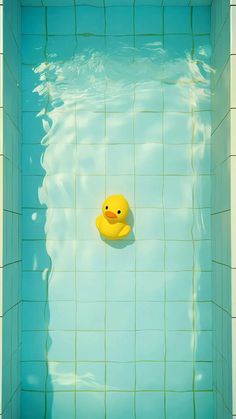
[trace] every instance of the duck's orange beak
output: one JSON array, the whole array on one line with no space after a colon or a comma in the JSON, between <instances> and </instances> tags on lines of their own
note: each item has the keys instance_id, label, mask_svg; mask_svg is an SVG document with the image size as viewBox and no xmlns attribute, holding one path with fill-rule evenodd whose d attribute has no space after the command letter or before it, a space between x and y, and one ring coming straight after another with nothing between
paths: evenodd
<instances>
[{"instance_id":1,"label":"duck's orange beak","mask_svg":"<svg viewBox=\"0 0 236 419\"><path fill-rule=\"evenodd\" d=\"M105 214L106 217L114 219L115 218L117 218L117 215L114 213L110 211L106 211Z\"/></svg>"}]
</instances>

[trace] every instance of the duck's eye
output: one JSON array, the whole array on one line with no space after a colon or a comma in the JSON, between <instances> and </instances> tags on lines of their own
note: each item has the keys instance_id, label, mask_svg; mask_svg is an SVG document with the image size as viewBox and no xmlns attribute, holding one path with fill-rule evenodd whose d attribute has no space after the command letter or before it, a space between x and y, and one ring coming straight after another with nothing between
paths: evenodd
<instances>
[{"instance_id":1,"label":"duck's eye","mask_svg":"<svg viewBox=\"0 0 236 419\"><path fill-rule=\"evenodd\" d=\"M108 207L108 206L106 206L105 208L107 211Z\"/></svg>"},{"instance_id":2,"label":"duck's eye","mask_svg":"<svg viewBox=\"0 0 236 419\"><path fill-rule=\"evenodd\" d=\"M117 214L120 214L122 212L119 210L118 209Z\"/></svg>"}]
</instances>

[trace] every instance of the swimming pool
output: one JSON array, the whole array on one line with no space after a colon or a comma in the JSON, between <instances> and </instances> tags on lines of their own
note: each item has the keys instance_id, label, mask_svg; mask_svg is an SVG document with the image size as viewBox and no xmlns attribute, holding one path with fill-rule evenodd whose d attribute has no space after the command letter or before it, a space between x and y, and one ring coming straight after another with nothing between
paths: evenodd
<instances>
[{"instance_id":1,"label":"swimming pool","mask_svg":"<svg viewBox=\"0 0 236 419\"><path fill-rule=\"evenodd\" d=\"M18 8L18 35L4 26L6 52L14 44L20 56L6 55L4 87L6 136L11 136L12 147L6 146L5 175L17 181L6 188L5 224L11 237L6 256L5 278L17 277L17 293L12 281L6 290L5 327L5 364L3 370L3 417L31 419L55 418L102 419L203 419L232 417L231 352L231 325L233 314L230 290L233 264L230 249L230 168L232 164L229 127L233 120L228 100L229 82L229 7L223 2L181 2L90 0L71 2L25 0ZM133 230L124 240L112 241L99 236L95 223L105 197L113 194L123 194L130 204L129 223ZM18 101L8 101L11 79L16 87ZM6 23L11 15L12 4L6 10ZM9 344L9 325L12 331Z\"/></svg>"}]
</instances>

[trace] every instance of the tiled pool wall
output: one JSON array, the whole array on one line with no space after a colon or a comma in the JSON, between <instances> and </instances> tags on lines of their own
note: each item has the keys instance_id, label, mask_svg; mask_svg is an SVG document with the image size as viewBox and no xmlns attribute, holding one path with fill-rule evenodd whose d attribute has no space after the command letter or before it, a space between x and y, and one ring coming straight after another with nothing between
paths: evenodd
<instances>
[{"instance_id":1,"label":"tiled pool wall","mask_svg":"<svg viewBox=\"0 0 236 419\"><path fill-rule=\"evenodd\" d=\"M235 74L236 70L235 59L236 48L235 43L235 30L236 18L235 1L231 1L231 7L228 1L213 1L212 10L212 27L211 31L213 54L213 65L216 71L212 78L213 98L212 139L212 167L213 179L212 202L212 247L213 269L213 380L215 399L215 406L216 418L229 418L236 414L235 363L235 319L236 314L235 307L235 240L235 195L234 191L236 168L235 128L236 120ZM232 376L233 378L233 392L232 389ZM233 396L233 408L232 405L232 394Z\"/></svg>"},{"instance_id":2,"label":"tiled pool wall","mask_svg":"<svg viewBox=\"0 0 236 419\"><path fill-rule=\"evenodd\" d=\"M0 106L1 142L0 160L1 164L1 237L1 260L0 264L1 288L1 302L0 306L1 316L1 347L2 357L1 378L2 386L0 415L4 418L18 418L20 410L20 346L21 338L20 333L21 311L20 303L21 263L21 202L20 181L21 177L20 162L21 122L20 71L20 34L21 30L20 3L16 1L7 1L4 7L0 5L1 19L1 53L0 57L1 69L1 102ZM4 21L2 19L4 8Z\"/></svg>"},{"instance_id":3,"label":"tiled pool wall","mask_svg":"<svg viewBox=\"0 0 236 419\"><path fill-rule=\"evenodd\" d=\"M38 419L43 417L92 419L99 418L208 418L213 416L212 370L211 234L210 227L211 186L210 177L210 146L211 104L208 66L210 62L210 9L206 7L163 8L154 6L108 7L74 6L70 7L22 8L22 98L23 124L22 141L23 231L22 404L22 417ZM120 246L102 241L95 227L95 219L104 197L112 193L123 193L130 203L134 218L134 235ZM197 73L192 72L191 62L197 65ZM42 120L35 117L40 111Z\"/></svg>"}]
</instances>

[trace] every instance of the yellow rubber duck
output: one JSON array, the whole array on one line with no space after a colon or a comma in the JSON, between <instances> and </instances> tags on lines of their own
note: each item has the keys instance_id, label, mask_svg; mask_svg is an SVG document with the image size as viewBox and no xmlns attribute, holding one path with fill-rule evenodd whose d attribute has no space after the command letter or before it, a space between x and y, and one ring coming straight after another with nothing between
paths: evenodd
<instances>
[{"instance_id":1,"label":"yellow rubber duck","mask_svg":"<svg viewBox=\"0 0 236 419\"><path fill-rule=\"evenodd\" d=\"M110 195L104 202L102 208L102 215L98 216L96 220L96 225L101 235L107 239L114 240L119 240L127 236L130 232L131 228L126 222L126 218L128 214L129 210L129 205L125 198L121 195Z\"/></svg>"}]
</instances>

